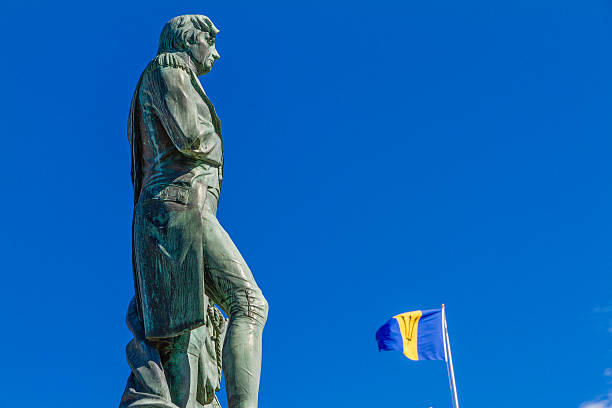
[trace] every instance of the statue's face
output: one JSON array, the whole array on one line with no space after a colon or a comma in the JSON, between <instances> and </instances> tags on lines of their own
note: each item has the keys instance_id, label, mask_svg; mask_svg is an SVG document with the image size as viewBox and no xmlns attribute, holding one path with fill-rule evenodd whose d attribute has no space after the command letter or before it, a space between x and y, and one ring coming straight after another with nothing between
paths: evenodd
<instances>
[{"instance_id":1,"label":"statue's face","mask_svg":"<svg viewBox=\"0 0 612 408\"><path fill-rule=\"evenodd\" d=\"M196 65L198 71L197 75L201 75L210 72L215 61L220 58L220 56L215 47L215 37L211 36L208 32L200 32L197 41L189 46L189 53Z\"/></svg>"}]
</instances>

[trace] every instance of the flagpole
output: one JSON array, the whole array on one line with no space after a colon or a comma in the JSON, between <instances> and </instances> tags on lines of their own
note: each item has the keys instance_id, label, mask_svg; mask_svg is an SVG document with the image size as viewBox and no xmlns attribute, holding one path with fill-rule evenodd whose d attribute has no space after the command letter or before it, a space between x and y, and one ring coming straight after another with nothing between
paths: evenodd
<instances>
[{"instance_id":1,"label":"flagpole","mask_svg":"<svg viewBox=\"0 0 612 408\"><path fill-rule=\"evenodd\" d=\"M452 387L452 382L450 374L449 362L448 358L447 345L445 330L445 306L446 305L442 304L442 310L441 329L443 336L444 359L447 369L447 373L448 377L449 387L451 391L451 395L453 394ZM454 404L454 399L453 401L453 406Z\"/></svg>"},{"instance_id":2,"label":"flagpole","mask_svg":"<svg viewBox=\"0 0 612 408\"><path fill-rule=\"evenodd\" d=\"M445 306L443 303L442 306L443 334L444 339L445 353L445 357L447 357L447 370L449 374L449 378L453 400L453 404L454 408L459 408L456 386L453 364L447 325L446 318L445 310Z\"/></svg>"}]
</instances>

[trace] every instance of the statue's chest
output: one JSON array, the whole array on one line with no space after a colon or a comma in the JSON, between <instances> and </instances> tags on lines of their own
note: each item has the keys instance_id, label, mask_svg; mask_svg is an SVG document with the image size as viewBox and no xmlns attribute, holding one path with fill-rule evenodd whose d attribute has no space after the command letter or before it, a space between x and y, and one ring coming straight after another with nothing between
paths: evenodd
<instances>
[{"instance_id":1,"label":"statue's chest","mask_svg":"<svg viewBox=\"0 0 612 408\"><path fill-rule=\"evenodd\" d=\"M210 122L212 125L213 120L211 112L207 104L202 100L201 99L197 105L197 115L199 120L204 120L202 121Z\"/></svg>"},{"instance_id":2,"label":"statue's chest","mask_svg":"<svg viewBox=\"0 0 612 408\"><path fill-rule=\"evenodd\" d=\"M198 103L198 117L201 117L211 122L218 136L221 138L220 120L216 113L215 109L212 103L204 91L198 79L192 73L192 84L202 103Z\"/></svg>"}]
</instances>

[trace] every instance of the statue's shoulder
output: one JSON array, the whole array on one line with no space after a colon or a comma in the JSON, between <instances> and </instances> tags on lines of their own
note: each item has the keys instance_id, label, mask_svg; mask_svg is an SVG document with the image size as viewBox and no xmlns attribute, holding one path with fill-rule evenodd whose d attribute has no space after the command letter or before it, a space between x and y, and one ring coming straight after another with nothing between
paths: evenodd
<instances>
[{"instance_id":1,"label":"statue's shoulder","mask_svg":"<svg viewBox=\"0 0 612 408\"><path fill-rule=\"evenodd\" d=\"M189 74L189 68L185 61L179 57L172 53L163 53L156 56L149 64L145 71L158 69L163 68L174 68L179 69Z\"/></svg>"}]
</instances>

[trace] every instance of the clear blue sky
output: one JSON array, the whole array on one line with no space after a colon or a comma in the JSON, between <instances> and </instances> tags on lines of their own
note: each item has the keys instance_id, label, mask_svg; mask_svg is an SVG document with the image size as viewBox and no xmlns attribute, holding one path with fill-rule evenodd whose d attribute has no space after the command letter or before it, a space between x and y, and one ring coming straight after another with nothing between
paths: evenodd
<instances>
[{"instance_id":1,"label":"clear blue sky","mask_svg":"<svg viewBox=\"0 0 612 408\"><path fill-rule=\"evenodd\" d=\"M450 407L444 363L409 361L399 353L378 353L374 338L375 329L396 313L446 304L462 407L575 407L604 395L612 388L604 371L612 366L612 182L612 4L608 1L397 1L339 2L314 0L306 2L211 2L201 1L15 2L3 5L0 28L5 47L1 66L3 158L0 162L3 184L1 249L4 284L0 285L2 406L107 408L118 404L129 371L123 351L131 336L124 323L125 310L133 294L130 234L132 202L126 122L131 95L142 70L156 52L158 34L168 18L185 13L208 14L221 30L216 42L222 58L202 81L221 118L226 151L226 169L219 216L248 262L271 307L265 334L260 403L261 407Z\"/></svg>"}]
</instances>

